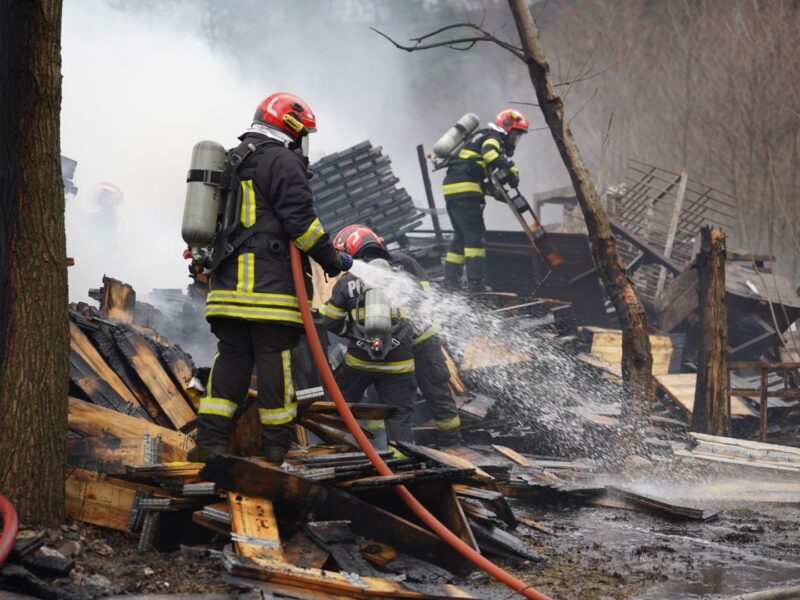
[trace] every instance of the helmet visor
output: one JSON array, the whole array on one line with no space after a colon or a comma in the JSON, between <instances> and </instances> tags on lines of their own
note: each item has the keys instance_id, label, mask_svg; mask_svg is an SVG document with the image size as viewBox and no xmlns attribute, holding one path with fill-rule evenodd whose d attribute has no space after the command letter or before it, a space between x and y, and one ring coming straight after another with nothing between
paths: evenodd
<instances>
[{"instance_id":1,"label":"helmet visor","mask_svg":"<svg viewBox=\"0 0 800 600\"><path fill-rule=\"evenodd\" d=\"M514 128L510 131L507 138L507 142L510 148L515 148L519 140L525 132L519 129Z\"/></svg>"}]
</instances>

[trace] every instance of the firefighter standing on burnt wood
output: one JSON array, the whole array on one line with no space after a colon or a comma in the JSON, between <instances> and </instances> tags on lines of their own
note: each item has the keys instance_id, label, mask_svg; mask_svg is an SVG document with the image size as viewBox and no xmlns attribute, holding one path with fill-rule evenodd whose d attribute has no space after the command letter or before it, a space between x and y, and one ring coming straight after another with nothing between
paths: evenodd
<instances>
[{"instance_id":1,"label":"firefighter standing on burnt wood","mask_svg":"<svg viewBox=\"0 0 800 600\"><path fill-rule=\"evenodd\" d=\"M320 309L324 325L332 334L349 338L347 351L336 375L336 381L347 403L360 403L368 387L373 385L381 403L394 407L395 411L386 421L386 433L390 441L413 441L413 407L416 396L415 365L413 350L414 331L405 308L391 306L387 300L377 306L369 305L368 289L361 280L348 273L335 284L330 298ZM355 225L344 228L335 236L333 244L338 251L366 261L390 269L391 256L375 233L366 226ZM385 312L386 329L379 344L374 344L376 333L371 331L368 315L377 313L379 308Z\"/></svg>"},{"instance_id":2,"label":"firefighter standing on burnt wood","mask_svg":"<svg viewBox=\"0 0 800 600\"><path fill-rule=\"evenodd\" d=\"M454 236L445 259L445 286L449 289L460 289L463 270L466 264L467 292L484 292L485 258L486 254L484 244L485 225L483 215L485 204L484 194L491 192L486 181L488 173L496 171L505 175L498 183L517 187L519 180L518 168L509 159L513 154L519 138L528 131L529 124L526 116L519 111L508 109L499 113L494 122L472 134L456 156L449 159L443 189L447 210L454 232Z\"/></svg>"},{"instance_id":3,"label":"firefighter standing on burnt wood","mask_svg":"<svg viewBox=\"0 0 800 600\"><path fill-rule=\"evenodd\" d=\"M227 452L232 432L232 418L239 404L246 398L255 364L258 383L257 405L262 427L262 448L264 459L279 466L290 448L297 408L292 372L292 351L303 332L298 301L309 302L310 298L297 299L293 283L289 254L290 242L302 251L309 292L310 286L308 255L320 264L328 275L335 276L352 264L350 257L338 254L314 212L307 165L308 135L316 130L315 116L303 99L286 93L276 93L267 97L257 108L252 126L240 136L241 144L227 154L238 162L233 183L241 201L237 227L226 240L217 240L215 253L222 252L222 258L211 274L205 315L219 341L206 390L198 411L197 447L190 455L190 460L205 460L209 455Z\"/></svg>"},{"instance_id":4,"label":"firefighter standing on burnt wood","mask_svg":"<svg viewBox=\"0 0 800 600\"><path fill-rule=\"evenodd\" d=\"M416 332L413 348L415 367L415 376L420 392L429 405L437 430L437 441L440 448L462 446L461 425L457 407L449 386L450 373L445 362L441 340L438 334L443 330L439 323L427 323L422 331ZM430 284L426 271L413 257L402 252L391 251L391 263L418 280L425 294L429 290Z\"/></svg>"}]
</instances>

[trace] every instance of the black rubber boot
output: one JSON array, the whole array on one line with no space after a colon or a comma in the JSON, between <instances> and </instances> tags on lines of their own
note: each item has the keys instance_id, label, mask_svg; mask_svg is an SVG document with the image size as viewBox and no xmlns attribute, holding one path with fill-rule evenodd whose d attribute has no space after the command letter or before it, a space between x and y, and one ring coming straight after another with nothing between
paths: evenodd
<instances>
[{"instance_id":1,"label":"black rubber boot","mask_svg":"<svg viewBox=\"0 0 800 600\"><path fill-rule=\"evenodd\" d=\"M274 447L267 447L264 451L263 455L266 462L270 463L270 466L279 467L283 464L287 451L286 449L272 446Z\"/></svg>"},{"instance_id":2,"label":"black rubber boot","mask_svg":"<svg viewBox=\"0 0 800 600\"><path fill-rule=\"evenodd\" d=\"M437 441L439 448L460 447L464 445L461 434L460 428L447 431L437 431Z\"/></svg>"},{"instance_id":3,"label":"black rubber boot","mask_svg":"<svg viewBox=\"0 0 800 600\"><path fill-rule=\"evenodd\" d=\"M467 293L474 293L491 292L492 290L490 287L485 285L482 279L473 279L468 281L467 286Z\"/></svg>"},{"instance_id":4,"label":"black rubber boot","mask_svg":"<svg viewBox=\"0 0 800 600\"><path fill-rule=\"evenodd\" d=\"M228 446L217 445L207 446L197 445L187 453L187 461L192 462L206 462L208 458L215 455L226 454L228 453Z\"/></svg>"}]
</instances>

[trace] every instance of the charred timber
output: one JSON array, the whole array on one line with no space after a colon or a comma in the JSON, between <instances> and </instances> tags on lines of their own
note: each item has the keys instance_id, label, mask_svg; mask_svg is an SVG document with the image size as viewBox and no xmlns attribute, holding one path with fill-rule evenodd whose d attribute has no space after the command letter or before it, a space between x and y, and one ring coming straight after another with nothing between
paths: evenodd
<instances>
[{"instance_id":1,"label":"charred timber","mask_svg":"<svg viewBox=\"0 0 800 600\"><path fill-rule=\"evenodd\" d=\"M725 279L726 238L721 229L707 226L701 229L701 248L697 258L699 304L701 312L701 341L698 359L698 375L692 417L692 431L714 435L730 435L731 423L728 390L728 373L727 364L728 340Z\"/></svg>"}]
</instances>

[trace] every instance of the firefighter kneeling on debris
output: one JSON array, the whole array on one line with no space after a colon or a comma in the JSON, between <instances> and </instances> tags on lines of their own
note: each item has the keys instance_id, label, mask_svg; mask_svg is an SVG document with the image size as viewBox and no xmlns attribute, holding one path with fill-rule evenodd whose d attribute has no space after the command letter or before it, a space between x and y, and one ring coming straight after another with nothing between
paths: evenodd
<instances>
[{"instance_id":1,"label":"firefighter kneeling on debris","mask_svg":"<svg viewBox=\"0 0 800 600\"><path fill-rule=\"evenodd\" d=\"M337 282L327 303L320 309L325 325L333 334L350 337L347 353L337 375L337 382L346 400L352 403L360 402L369 386L374 385L379 401L397 409L386 421L386 434L391 441L412 441L413 407L418 384L429 405L437 426L439 446L461 446L460 421L455 403L449 389L449 372L445 364L438 333L442 327L431 323L422 331L417 331L410 321L409 307L393 307L380 290L370 288L352 274L347 274ZM366 226L355 224L344 228L334 237L334 246L338 251L387 269L394 267L404 270L417 280L423 291L429 284L425 271L412 257L398 252L389 252L378 235ZM381 309L385 312L381 329L376 321ZM376 424L367 422L367 428L374 428Z\"/></svg>"},{"instance_id":2,"label":"firefighter kneeling on debris","mask_svg":"<svg viewBox=\"0 0 800 600\"><path fill-rule=\"evenodd\" d=\"M519 138L529 130L528 118L519 111L508 109L499 113L494 122L472 134L457 154L448 160L448 169L444 180L443 189L447 210L454 232L454 236L445 259L445 286L451 289L460 289L463 270L466 264L467 292L484 292L485 258L484 236L486 231L483 215L485 204L484 194L491 192L486 181L488 172L497 172L506 174L498 183L517 187L519 180L518 168L509 159L513 154Z\"/></svg>"},{"instance_id":3,"label":"firefighter kneeling on debris","mask_svg":"<svg viewBox=\"0 0 800 600\"><path fill-rule=\"evenodd\" d=\"M310 272L308 254L332 277L349 268L353 259L336 251L314 212L307 168L308 134L316 130L315 116L303 100L287 93L276 93L267 97L257 108L252 126L240 138L241 144L228 153L228 160L234 157L240 204L237 227L226 242L215 246L226 254L211 275L205 315L219 341L207 386L198 411L197 448L190 453L189 460L204 460L212 454L227 452L232 430L232 419L238 406L247 396L254 365L257 373L257 403L262 429L263 457L272 464L280 466L291 444L297 409L292 373L292 352L303 332L298 301L310 301L296 298L289 257L289 240L302 252L306 273Z\"/></svg>"}]
</instances>

